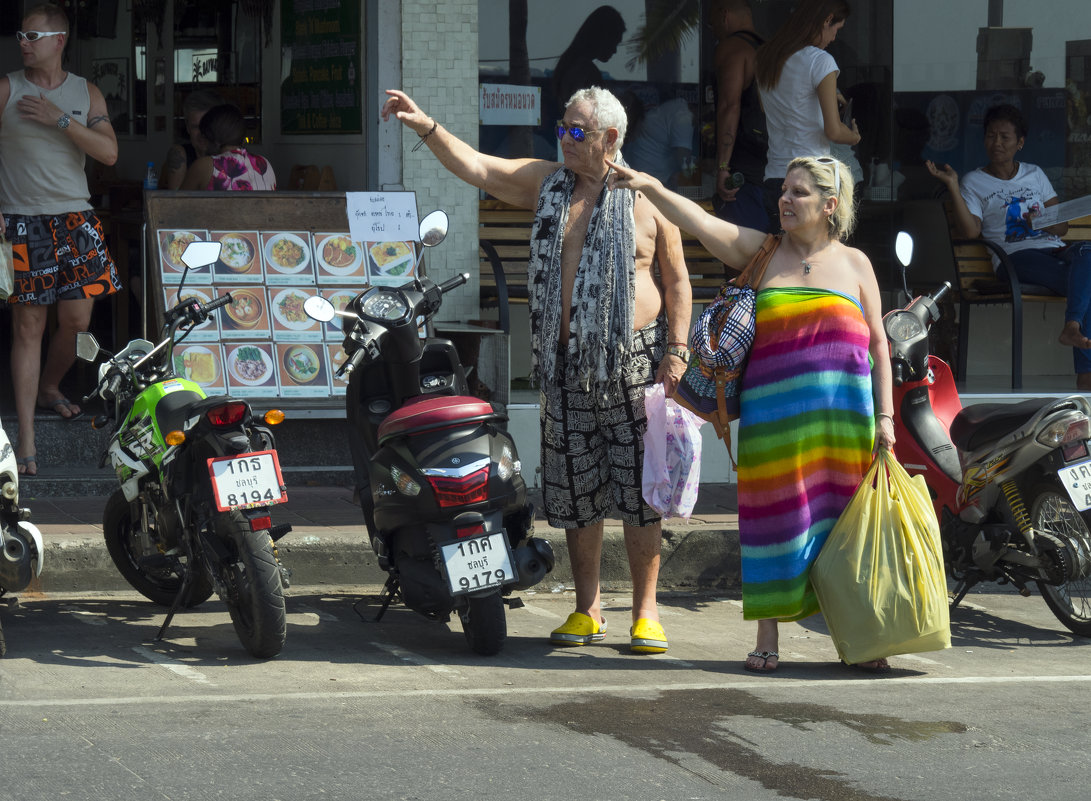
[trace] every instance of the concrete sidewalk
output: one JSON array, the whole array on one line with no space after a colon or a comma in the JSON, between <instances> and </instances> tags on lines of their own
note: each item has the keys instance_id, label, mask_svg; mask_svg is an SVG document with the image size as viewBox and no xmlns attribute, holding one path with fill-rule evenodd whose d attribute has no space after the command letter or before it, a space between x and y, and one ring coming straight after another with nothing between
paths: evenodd
<instances>
[{"instance_id":1,"label":"concrete sidewalk","mask_svg":"<svg viewBox=\"0 0 1091 801\"><path fill-rule=\"evenodd\" d=\"M299 586L334 585L380 585L386 576L378 567L365 537L361 511L348 488L328 487L288 487L289 502L273 508L274 523L290 523L294 529L277 544L281 562L292 570L292 583ZM689 520L675 519L664 521L660 589L736 591L739 586L739 557L736 488L734 484L702 484L695 511ZM46 549L40 589L57 592L129 589L108 555L102 536L102 514L107 496L63 497L42 495L38 497L23 495L20 503L31 510L30 520L42 531ZM606 590L622 590L628 586L629 576L620 520L606 520L601 581ZM550 527L540 515L535 523L535 535L550 541L557 556L557 566L538 588L555 589L572 586L564 532ZM533 497L537 508L541 509L540 498Z\"/></svg>"}]
</instances>

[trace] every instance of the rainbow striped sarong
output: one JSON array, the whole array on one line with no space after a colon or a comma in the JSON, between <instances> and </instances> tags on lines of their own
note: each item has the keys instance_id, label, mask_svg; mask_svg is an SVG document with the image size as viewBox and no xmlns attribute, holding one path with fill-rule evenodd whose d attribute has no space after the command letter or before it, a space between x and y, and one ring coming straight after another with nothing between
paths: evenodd
<instances>
[{"instance_id":1,"label":"rainbow striped sarong","mask_svg":"<svg viewBox=\"0 0 1091 801\"><path fill-rule=\"evenodd\" d=\"M810 566L871 462L874 428L868 328L857 300L841 293L805 288L769 288L757 294L756 338L742 382L738 447L738 489L744 618L750 620L774 618L784 621L798 620L819 611L817 599L809 581Z\"/></svg>"}]
</instances>

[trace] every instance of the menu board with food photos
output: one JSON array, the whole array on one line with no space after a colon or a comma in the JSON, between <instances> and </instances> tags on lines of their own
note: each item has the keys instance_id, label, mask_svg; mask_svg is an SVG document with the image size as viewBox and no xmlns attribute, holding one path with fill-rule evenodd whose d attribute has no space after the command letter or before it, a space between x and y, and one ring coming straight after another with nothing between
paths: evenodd
<instances>
[{"instance_id":1,"label":"menu board with food photos","mask_svg":"<svg viewBox=\"0 0 1091 801\"><path fill-rule=\"evenodd\" d=\"M186 275L180 299L192 297L206 303L229 292L233 300L196 328L175 348L174 359L178 373L196 382L210 392L226 392L242 397L321 398L345 394L347 382L332 375L346 358L340 346L343 336L340 316L325 324L312 320L303 311L303 302L312 295L322 294L340 311L369 284L399 285L415 277L419 266L418 247L415 242L354 242L347 232L334 230L311 233L305 230L264 231L246 229L157 229L156 234L164 309L179 303L179 284ZM180 257L189 242L217 241L222 245L218 261L187 270Z\"/></svg>"}]
</instances>

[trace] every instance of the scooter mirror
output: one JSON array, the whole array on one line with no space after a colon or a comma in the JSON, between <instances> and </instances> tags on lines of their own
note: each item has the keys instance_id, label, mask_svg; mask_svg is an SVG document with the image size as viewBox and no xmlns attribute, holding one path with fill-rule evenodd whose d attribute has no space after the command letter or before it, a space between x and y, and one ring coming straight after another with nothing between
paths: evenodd
<instances>
[{"instance_id":1,"label":"scooter mirror","mask_svg":"<svg viewBox=\"0 0 1091 801\"><path fill-rule=\"evenodd\" d=\"M192 270L215 263L219 258L222 246L220 242L193 241L185 249L180 258L184 265Z\"/></svg>"},{"instance_id":2,"label":"scooter mirror","mask_svg":"<svg viewBox=\"0 0 1091 801\"><path fill-rule=\"evenodd\" d=\"M327 299L317 296L311 296L304 301L303 308L305 313L314 320L325 323L331 321L336 315L336 310L332 303Z\"/></svg>"},{"instance_id":3,"label":"scooter mirror","mask_svg":"<svg viewBox=\"0 0 1091 801\"><path fill-rule=\"evenodd\" d=\"M896 255L899 261L904 267L908 267L912 259L913 249L913 239L911 235L905 231L901 231L896 235L895 248Z\"/></svg>"},{"instance_id":4,"label":"scooter mirror","mask_svg":"<svg viewBox=\"0 0 1091 801\"><path fill-rule=\"evenodd\" d=\"M441 243L447 235L449 226L449 218L446 212L440 209L431 212L420 221L419 228L419 239L424 247L433 247Z\"/></svg>"},{"instance_id":5,"label":"scooter mirror","mask_svg":"<svg viewBox=\"0 0 1091 801\"><path fill-rule=\"evenodd\" d=\"M88 362L93 362L100 351L100 347L94 335L89 332L77 332L76 337L76 355L80 360Z\"/></svg>"}]
</instances>

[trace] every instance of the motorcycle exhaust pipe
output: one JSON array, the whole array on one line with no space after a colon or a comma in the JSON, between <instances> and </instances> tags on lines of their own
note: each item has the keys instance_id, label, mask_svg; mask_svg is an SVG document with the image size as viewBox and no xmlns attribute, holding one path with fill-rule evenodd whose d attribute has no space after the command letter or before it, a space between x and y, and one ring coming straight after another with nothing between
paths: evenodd
<instances>
[{"instance_id":1,"label":"motorcycle exhaust pipe","mask_svg":"<svg viewBox=\"0 0 1091 801\"><path fill-rule=\"evenodd\" d=\"M526 590L537 584L554 568L555 558L551 544L547 541L536 537L530 537L522 544L515 548L513 556L519 580L510 587L516 590Z\"/></svg>"}]
</instances>

